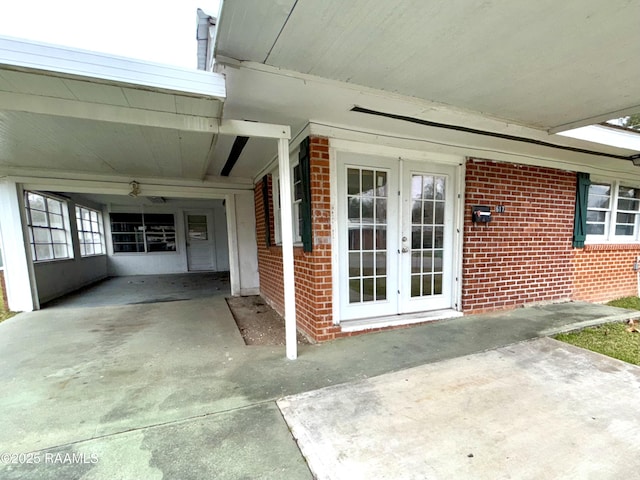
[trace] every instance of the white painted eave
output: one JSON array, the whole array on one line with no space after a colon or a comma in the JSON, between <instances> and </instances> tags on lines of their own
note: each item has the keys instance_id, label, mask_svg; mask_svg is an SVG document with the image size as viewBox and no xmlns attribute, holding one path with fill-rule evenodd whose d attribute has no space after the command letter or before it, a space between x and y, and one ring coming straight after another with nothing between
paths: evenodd
<instances>
[{"instance_id":1,"label":"white painted eave","mask_svg":"<svg viewBox=\"0 0 640 480\"><path fill-rule=\"evenodd\" d=\"M92 79L99 82L124 84L173 93L178 92L184 95L212 97L223 101L226 96L225 78L221 74L190 69L116 56L67 47L47 44L21 39L0 36L0 65L7 68L36 70L58 74L63 76L67 75Z\"/></svg>"},{"instance_id":2,"label":"white painted eave","mask_svg":"<svg viewBox=\"0 0 640 480\"><path fill-rule=\"evenodd\" d=\"M587 138L582 139L550 134L546 130L527 127L452 106L305 74L276 68L253 62L237 62L232 65L218 64L218 68L229 78L229 90L224 112L225 116L250 119L255 121L291 125L295 132L310 131L304 127L311 124L311 133L369 143L375 143L435 152L444 152L516 162L543 162L572 170L583 171L582 165L598 164L609 169L632 163L627 159L638 153L640 149L599 144ZM274 167L275 149L272 144L252 140L248 143L235 169L245 177L259 178ZM450 126L455 128L440 128L350 111L354 105L370 109ZM467 133L454 127L486 132L487 135ZM507 140L504 136L521 138L526 141ZM219 142L217 148L228 149L229 145ZM214 161L212 170L216 171L220 168Z\"/></svg>"},{"instance_id":3,"label":"white painted eave","mask_svg":"<svg viewBox=\"0 0 640 480\"><path fill-rule=\"evenodd\" d=\"M279 69L303 73L448 105L552 133L582 126L618 116L612 112L638 111L640 96L640 34L636 24L640 14L640 2L587 0L570 2L511 0L470 0L463 2L390 2L386 0L281 0L274 2L243 0L223 3L216 40L217 60L257 62Z\"/></svg>"}]
</instances>

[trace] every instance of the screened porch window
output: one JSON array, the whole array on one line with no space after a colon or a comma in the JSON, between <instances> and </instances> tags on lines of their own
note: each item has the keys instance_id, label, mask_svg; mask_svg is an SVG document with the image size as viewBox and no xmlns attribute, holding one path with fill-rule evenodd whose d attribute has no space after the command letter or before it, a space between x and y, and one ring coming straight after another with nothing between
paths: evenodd
<instances>
[{"instance_id":1,"label":"screened porch window","mask_svg":"<svg viewBox=\"0 0 640 480\"><path fill-rule=\"evenodd\" d=\"M162 252L176 252L176 235L175 222L173 214L148 214L126 213L110 213L110 221L114 253L139 253Z\"/></svg>"},{"instance_id":2,"label":"screened porch window","mask_svg":"<svg viewBox=\"0 0 640 480\"><path fill-rule=\"evenodd\" d=\"M72 251L69 232L68 209L66 201L44 194L26 191L25 196L25 204L30 245L33 261L38 262L72 258Z\"/></svg>"},{"instance_id":3,"label":"screened porch window","mask_svg":"<svg viewBox=\"0 0 640 480\"><path fill-rule=\"evenodd\" d=\"M104 240L104 231L102 217L101 213L95 210L80 206L76 206L76 219L81 257L96 255L100 255L105 253Z\"/></svg>"}]
</instances>

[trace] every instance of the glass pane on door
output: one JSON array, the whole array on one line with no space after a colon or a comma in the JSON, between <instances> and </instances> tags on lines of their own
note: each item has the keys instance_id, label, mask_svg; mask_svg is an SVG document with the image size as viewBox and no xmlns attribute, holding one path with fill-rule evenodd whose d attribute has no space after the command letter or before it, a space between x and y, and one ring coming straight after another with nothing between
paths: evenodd
<instances>
[{"instance_id":1,"label":"glass pane on door","mask_svg":"<svg viewBox=\"0 0 640 480\"><path fill-rule=\"evenodd\" d=\"M411 182L411 270L410 294L411 298L420 297L426 297L442 294L444 234L444 224L446 176L412 174Z\"/></svg>"},{"instance_id":2,"label":"glass pane on door","mask_svg":"<svg viewBox=\"0 0 640 480\"><path fill-rule=\"evenodd\" d=\"M207 220L206 215L187 215L188 233L189 239L194 240L207 240L208 235Z\"/></svg>"},{"instance_id":3,"label":"glass pane on door","mask_svg":"<svg viewBox=\"0 0 640 480\"><path fill-rule=\"evenodd\" d=\"M348 248L349 304L374 302L387 299L387 213L388 199L387 172L375 169L357 168L348 168L346 177L348 237L347 242Z\"/></svg>"}]
</instances>

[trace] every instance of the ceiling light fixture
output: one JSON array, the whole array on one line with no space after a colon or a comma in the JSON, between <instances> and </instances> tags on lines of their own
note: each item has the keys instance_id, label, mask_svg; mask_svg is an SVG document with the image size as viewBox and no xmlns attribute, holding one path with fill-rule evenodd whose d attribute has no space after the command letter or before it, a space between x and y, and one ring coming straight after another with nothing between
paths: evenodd
<instances>
[{"instance_id":1,"label":"ceiling light fixture","mask_svg":"<svg viewBox=\"0 0 640 480\"><path fill-rule=\"evenodd\" d=\"M133 181L129 183L129 184L131 188L131 193L130 191L129 196L133 197L137 197L140 193L140 185L137 181Z\"/></svg>"}]
</instances>

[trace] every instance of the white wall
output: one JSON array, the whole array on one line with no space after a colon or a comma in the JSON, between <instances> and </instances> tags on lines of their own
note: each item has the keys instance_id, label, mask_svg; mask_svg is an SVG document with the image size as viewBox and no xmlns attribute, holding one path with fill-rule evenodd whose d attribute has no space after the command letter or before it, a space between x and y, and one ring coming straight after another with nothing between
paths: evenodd
<instances>
[{"instance_id":1,"label":"white wall","mask_svg":"<svg viewBox=\"0 0 640 480\"><path fill-rule=\"evenodd\" d=\"M49 301L100 280L107 276L107 259L105 255L40 263L35 264L35 273L39 299L41 304Z\"/></svg>"},{"instance_id":2,"label":"white wall","mask_svg":"<svg viewBox=\"0 0 640 480\"><path fill-rule=\"evenodd\" d=\"M109 213L141 213L140 208L134 207L111 208L105 212L104 219L108 231L107 240L107 250L109 254L108 263L109 276L145 275L160 274L183 273L187 271L187 257L186 259L184 216L180 208L166 206L145 206L144 213L153 213L174 214L176 230L176 252L124 253L114 253L111 235Z\"/></svg>"},{"instance_id":3,"label":"white wall","mask_svg":"<svg viewBox=\"0 0 640 480\"><path fill-rule=\"evenodd\" d=\"M225 210L221 200L195 201L185 200L181 201L173 201L164 205L144 206L144 213L173 213L176 224L176 252L124 253L114 254L109 223L109 213L141 213L140 207L105 207L104 212L104 220L107 231L108 271L110 276L142 275L184 273L188 271L186 244L186 234L184 216L185 211L194 209L211 212L214 219L214 233L216 241L216 263L218 271L229 271L229 259Z\"/></svg>"},{"instance_id":4,"label":"white wall","mask_svg":"<svg viewBox=\"0 0 640 480\"><path fill-rule=\"evenodd\" d=\"M79 195L66 195L71 234L74 243L73 248L74 258L70 259L34 263L34 272L39 301L42 304L107 277L107 255L100 255L81 258L77 232L75 208L76 204L98 210L102 207Z\"/></svg>"}]
</instances>

